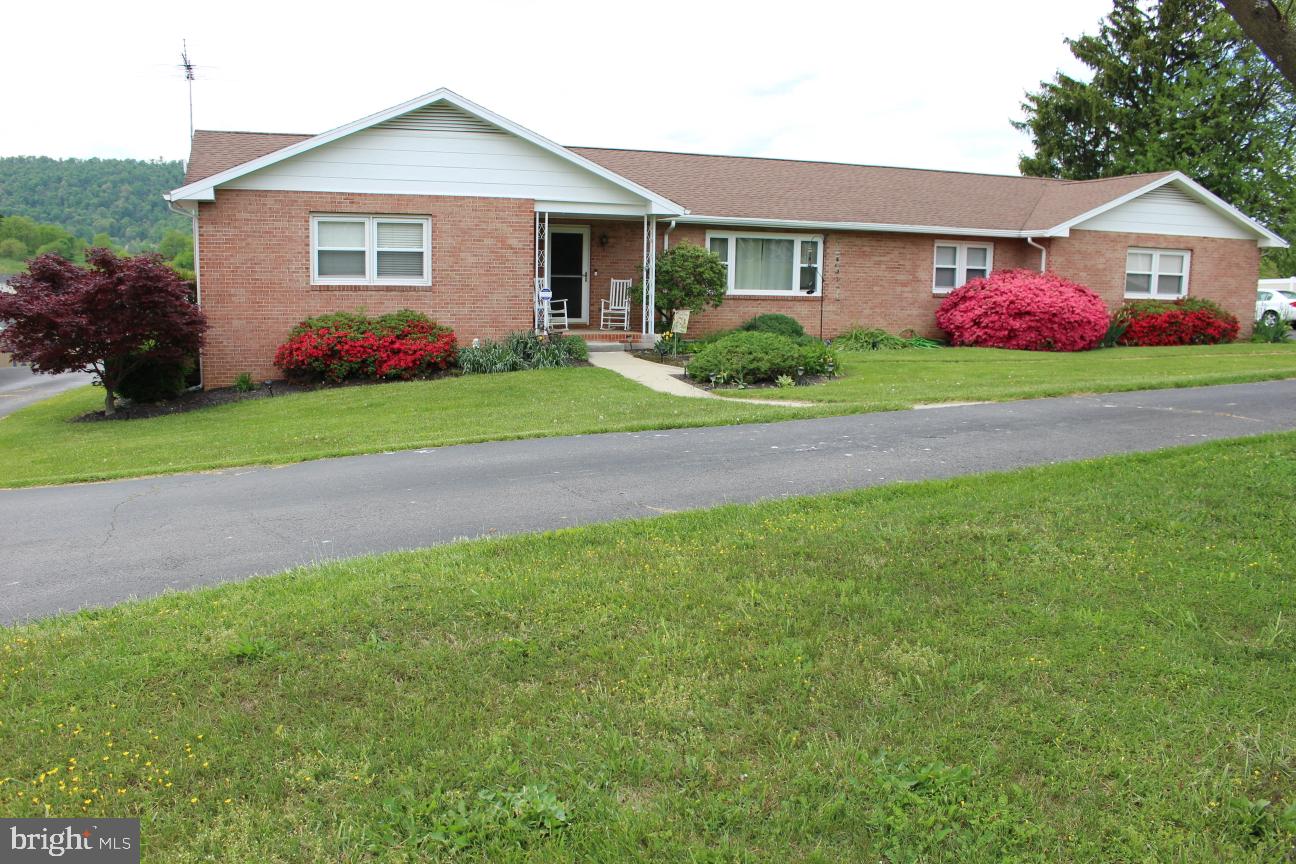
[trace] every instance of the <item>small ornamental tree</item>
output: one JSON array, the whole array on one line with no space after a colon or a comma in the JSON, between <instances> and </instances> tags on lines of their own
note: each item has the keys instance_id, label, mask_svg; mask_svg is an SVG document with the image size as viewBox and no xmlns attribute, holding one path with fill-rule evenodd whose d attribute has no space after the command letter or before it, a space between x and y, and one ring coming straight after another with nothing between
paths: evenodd
<instances>
[{"instance_id":1,"label":"small ornamental tree","mask_svg":"<svg viewBox=\"0 0 1296 864\"><path fill-rule=\"evenodd\" d=\"M937 325L949 334L952 345L1051 351L1080 351L1096 347L1105 335L1110 322L1104 301L1094 291L1049 272L1043 273L1020 269L993 272L989 277L972 280L950 293L936 310Z\"/></svg>"},{"instance_id":2,"label":"small ornamental tree","mask_svg":"<svg viewBox=\"0 0 1296 864\"><path fill-rule=\"evenodd\" d=\"M727 286L727 275L724 262L715 254L700 246L688 243L681 243L660 254L656 261L655 307L662 320L669 322L675 309L689 309L695 313L706 307L718 307L723 301Z\"/></svg>"},{"instance_id":3,"label":"small ornamental tree","mask_svg":"<svg viewBox=\"0 0 1296 864\"><path fill-rule=\"evenodd\" d=\"M87 250L87 267L78 266L55 254L43 254L31 260L27 272L10 280L11 293L0 293L0 318L9 324L0 334L0 348L40 373L94 372L105 389L105 414L114 415L119 383L139 367L152 362L182 362L200 349L207 326L203 312L189 300L188 288L157 255L122 257L102 247Z\"/></svg>"}]
</instances>

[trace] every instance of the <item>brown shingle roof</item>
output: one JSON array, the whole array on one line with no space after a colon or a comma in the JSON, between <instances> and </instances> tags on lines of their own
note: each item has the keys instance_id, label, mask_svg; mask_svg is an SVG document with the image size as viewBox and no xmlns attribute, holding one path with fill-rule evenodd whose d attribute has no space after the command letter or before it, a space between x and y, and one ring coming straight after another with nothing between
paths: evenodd
<instances>
[{"instance_id":1,"label":"brown shingle roof","mask_svg":"<svg viewBox=\"0 0 1296 864\"><path fill-rule=\"evenodd\" d=\"M304 134L244 132L195 130L191 145L191 153L184 181L185 185L216 174L313 136Z\"/></svg>"},{"instance_id":2,"label":"brown shingle roof","mask_svg":"<svg viewBox=\"0 0 1296 864\"><path fill-rule=\"evenodd\" d=\"M576 147L571 150L688 208L692 214L731 217L1002 230L1046 229L1141 187L1166 174L1135 175L1092 181L1066 181L1040 178L789 160Z\"/></svg>"},{"instance_id":3,"label":"brown shingle roof","mask_svg":"<svg viewBox=\"0 0 1296 864\"><path fill-rule=\"evenodd\" d=\"M1018 231L1045 230L1137 189L1167 174L1132 175L1091 181L1068 181L1040 178L747 157L719 156L666 152L573 147L574 152L686 207L692 214L726 217ZM307 135L196 130L194 134L185 184L200 180L311 137Z\"/></svg>"}]
</instances>

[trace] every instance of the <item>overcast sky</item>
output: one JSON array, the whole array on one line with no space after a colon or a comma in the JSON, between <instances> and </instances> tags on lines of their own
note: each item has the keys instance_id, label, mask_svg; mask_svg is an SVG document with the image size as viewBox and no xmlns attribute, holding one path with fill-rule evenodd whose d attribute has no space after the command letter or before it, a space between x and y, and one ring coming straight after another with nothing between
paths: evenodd
<instances>
[{"instance_id":1,"label":"overcast sky","mask_svg":"<svg viewBox=\"0 0 1296 864\"><path fill-rule=\"evenodd\" d=\"M194 97L197 128L319 133L443 85L561 144L693 151L1010 173L1028 142L1011 127L1024 91L1059 68L1079 72L1062 39L1095 29L1111 0L1009 0L987 4L948 0L870 3L561 2L513 4L489 2L276 2L22 3L6 7L3 58L6 81L0 155L187 158L188 122L185 84L177 65L183 37L198 68Z\"/></svg>"}]
</instances>

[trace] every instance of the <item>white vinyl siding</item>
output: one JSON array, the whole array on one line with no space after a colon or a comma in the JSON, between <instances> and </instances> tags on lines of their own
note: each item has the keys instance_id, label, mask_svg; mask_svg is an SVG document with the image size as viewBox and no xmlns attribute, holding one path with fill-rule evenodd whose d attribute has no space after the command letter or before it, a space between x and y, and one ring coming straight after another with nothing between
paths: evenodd
<instances>
[{"instance_id":1,"label":"white vinyl siding","mask_svg":"<svg viewBox=\"0 0 1296 864\"><path fill-rule=\"evenodd\" d=\"M429 285L431 280L431 227L429 218L343 215L318 215L311 218L312 284L329 284Z\"/></svg>"},{"instance_id":2,"label":"white vinyl siding","mask_svg":"<svg viewBox=\"0 0 1296 864\"><path fill-rule=\"evenodd\" d=\"M817 295L821 288L822 237L815 235L733 232L708 232L706 236L708 249L720 257L727 269L727 293L735 295L769 296L786 295Z\"/></svg>"},{"instance_id":3,"label":"white vinyl siding","mask_svg":"<svg viewBox=\"0 0 1296 864\"><path fill-rule=\"evenodd\" d=\"M1177 299L1187 295L1191 253L1184 250L1169 250L1130 248L1127 253L1125 297L1133 299Z\"/></svg>"},{"instance_id":4,"label":"white vinyl siding","mask_svg":"<svg viewBox=\"0 0 1296 864\"><path fill-rule=\"evenodd\" d=\"M993 244L979 243L960 243L940 241L935 244L933 263L933 293L940 294L947 293L971 280L988 276L992 268Z\"/></svg>"},{"instance_id":5,"label":"white vinyl siding","mask_svg":"<svg viewBox=\"0 0 1296 864\"><path fill-rule=\"evenodd\" d=\"M328 143L225 183L221 188L384 194L492 197L557 202L578 202L588 205L634 205L641 214L645 199L586 169L517 136L495 128L451 106L434 106L442 110L420 109Z\"/></svg>"},{"instance_id":6,"label":"white vinyl siding","mask_svg":"<svg viewBox=\"0 0 1296 864\"><path fill-rule=\"evenodd\" d=\"M1246 239L1255 239L1255 232L1198 200L1172 183L1148 192L1073 227L1077 229L1113 232Z\"/></svg>"}]
</instances>

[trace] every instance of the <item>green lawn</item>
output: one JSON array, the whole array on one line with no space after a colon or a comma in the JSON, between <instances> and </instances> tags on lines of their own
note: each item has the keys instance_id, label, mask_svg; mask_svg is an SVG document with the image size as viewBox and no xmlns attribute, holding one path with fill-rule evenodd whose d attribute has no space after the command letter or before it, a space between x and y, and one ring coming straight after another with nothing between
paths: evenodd
<instances>
[{"instance_id":1,"label":"green lawn","mask_svg":"<svg viewBox=\"0 0 1296 864\"><path fill-rule=\"evenodd\" d=\"M844 377L816 387L728 391L731 396L820 401L814 408L767 406L673 397L655 393L603 369L575 368L338 389L219 407L176 416L108 423L69 423L68 419L101 407L101 391L88 389L59 396L0 420L0 487L62 483L255 464L277 464L331 456L499 439L740 423L910 407L918 403L1011 399L1075 393L1183 386L1296 377L1296 345L1234 345L1179 348L1122 349L1076 354L1053 354L973 349L847 353Z\"/></svg>"},{"instance_id":2,"label":"green lawn","mask_svg":"<svg viewBox=\"0 0 1296 864\"><path fill-rule=\"evenodd\" d=\"M1238 344L1161 348L1121 348L1071 354L980 349L957 349L845 352L843 377L813 388L761 391L761 397L807 400L851 405L853 410L884 410L926 403L957 401L996 401L1080 393L1195 386L1296 377L1296 344ZM750 395L750 391L726 391L724 395Z\"/></svg>"},{"instance_id":3,"label":"green lawn","mask_svg":"<svg viewBox=\"0 0 1296 864\"><path fill-rule=\"evenodd\" d=\"M806 415L806 410L674 397L656 393L606 370L584 367L344 388L233 404L168 417L96 423L67 423L72 418L102 407L102 389L87 388L61 395L0 420L0 487L84 481L262 463L283 463L332 456L500 439L776 420Z\"/></svg>"},{"instance_id":4,"label":"green lawn","mask_svg":"<svg viewBox=\"0 0 1296 864\"><path fill-rule=\"evenodd\" d=\"M0 815L139 816L146 861L351 861L1029 862L1293 860L1296 801L1296 536L1290 524L1296 433L1015 472L717 510L348 561L0 631Z\"/></svg>"}]
</instances>

